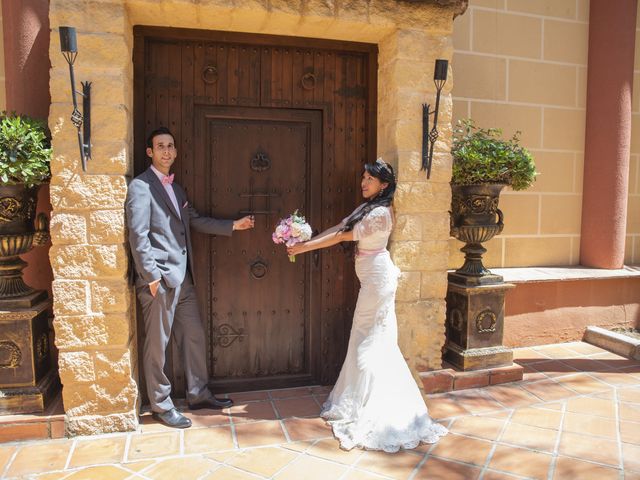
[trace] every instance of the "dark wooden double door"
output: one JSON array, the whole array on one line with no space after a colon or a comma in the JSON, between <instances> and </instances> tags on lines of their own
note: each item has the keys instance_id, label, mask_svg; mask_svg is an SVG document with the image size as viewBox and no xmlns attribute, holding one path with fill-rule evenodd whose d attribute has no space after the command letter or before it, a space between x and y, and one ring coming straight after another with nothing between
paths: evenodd
<instances>
[{"instance_id":1,"label":"dark wooden double door","mask_svg":"<svg viewBox=\"0 0 640 480\"><path fill-rule=\"evenodd\" d=\"M270 237L279 219L298 209L317 232L335 224L360 202L359 179L363 163L375 155L376 46L277 37L141 27L135 27L135 104L136 174L149 165L144 156L144 138L159 125L168 126L175 134L179 154L173 171L199 213L221 218L238 218L251 212L257 218L254 231L234 233L232 238L193 233L196 288L207 337L210 383L215 391L282 387L335 381L345 354L358 289L349 250L339 247L300 256L291 264L282 245L275 245ZM178 396L185 390L180 348L172 342L166 369Z\"/></svg>"}]
</instances>

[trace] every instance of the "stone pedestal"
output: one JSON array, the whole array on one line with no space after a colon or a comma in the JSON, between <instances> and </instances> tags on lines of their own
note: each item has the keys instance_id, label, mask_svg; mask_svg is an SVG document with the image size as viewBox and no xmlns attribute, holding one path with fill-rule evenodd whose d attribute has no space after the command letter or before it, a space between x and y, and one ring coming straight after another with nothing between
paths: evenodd
<instances>
[{"instance_id":1,"label":"stone pedestal","mask_svg":"<svg viewBox=\"0 0 640 480\"><path fill-rule=\"evenodd\" d=\"M512 284L500 283L485 285L479 285L475 282L464 283L459 275L450 274L447 295L446 334L447 342L445 348L444 360L463 371L492 368L512 365L513 361L512 349L502 346L504 325L504 305L506 291L514 287Z\"/></svg>"},{"instance_id":2,"label":"stone pedestal","mask_svg":"<svg viewBox=\"0 0 640 480\"><path fill-rule=\"evenodd\" d=\"M31 307L13 309L12 311L0 310L0 393L0 414L31 413L42 412L50 399L57 393L59 382L55 368L53 368L50 349L50 336L48 320L51 300L46 299Z\"/></svg>"}]
</instances>

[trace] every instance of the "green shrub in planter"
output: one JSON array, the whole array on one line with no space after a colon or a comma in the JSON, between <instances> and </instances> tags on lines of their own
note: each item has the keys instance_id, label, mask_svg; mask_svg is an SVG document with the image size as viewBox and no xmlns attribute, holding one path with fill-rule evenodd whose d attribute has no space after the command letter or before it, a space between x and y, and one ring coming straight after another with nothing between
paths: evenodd
<instances>
[{"instance_id":1,"label":"green shrub in planter","mask_svg":"<svg viewBox=\"0 0 640 480\"><path fill-rule=\"evenodd\" d=\"M451 183L455 185L471 185L491 183L510 185L513 190L523 190L529 187L535 180L537 174L534 161L529 151L519 145L519 131L510 140L501 139L502 130L495 128L485 129L476 127L472 119L459 120L454 133L452 148L453 162L452 178Z\"/></svg>"},{"instance_id":2,"label":"green shrub in planter","mask_svg":"<svg viewBox=\"0 0 640 480\"><path fill-rule=\"evenodd\" d=\"M38 185L46 181L50 176L50 169L51 149L45 126L42 122L29 117L12 113L2 112L0 116L0 185L9 185L24 184L27 188Z\"/></svg>"}]
</instances>

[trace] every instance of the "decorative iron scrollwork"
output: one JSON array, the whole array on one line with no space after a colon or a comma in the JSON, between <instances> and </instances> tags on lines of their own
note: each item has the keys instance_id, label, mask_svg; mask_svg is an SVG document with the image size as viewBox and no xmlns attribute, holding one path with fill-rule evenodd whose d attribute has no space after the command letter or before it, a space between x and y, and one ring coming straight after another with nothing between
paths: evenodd
<instances>
[{"instance_id":1,"label":"decorative iron scrollwork","mask_svg":"<svg viewBox=\"0 0 640 480\"><path fill-rule=\"evenodd\" d=\"M492 333L496 331L497 318L495 314L491 310L487 309L479 313L476 318L476 328L479 333Z\"/></svg>"},{"instance_id":2,"label":"decorative iron scrollwork","mask_svg":"<svg viewBox=\"0 0 640 480\"><path fill-rule=\"evenodd\" d=\"M455 212L462 215L475 214L496 214L497 212L499 199L496 197L492 197L488 195L471 195L467 197L458 195L453 195L452 202Z\"/></svg>"},{"instance_id":3,"label":"decorative iron scrollwork","mask_svg":"<svg viewBox=\"0 0 640 480\"><path fill-rule=\"evenodd\" d=\"M8 341L0 341L0 368L14 368L18 367L21 363L22 357L22 353L18 345L12 341Z\"/></svg>"},{"instance_id":4,"label":"decorative iron scrollwork","mask_svg":"<svg viewBox=\"0 0 640 480\"><path fill-rule=\"evenodd\" d=\"M30 198L23 202L22 202L17 198L8 196L0 198L0 222L24 221L29 218L32 218L35 211L36 204L34 199Z\"/></svg>"},{"instance_id":5,"label":"decorative iron scrollwork","mask_svg":"<svg viewBox=\"0 0 640 480\"><path fill-rule=\"evenodd\" d=\"M251 160L250 164L250 168L254 171L258 172L262 172L270 169L271 165L271 161L266 154L262 152L258 152Z\"/></svg>"},{"instance_id":6,"label":"decorative iron scrollwork","mask_svg":"<svg viewBox=\"0 0 640 480\"><path fill-rule=\"evenodd\" d=\"M243 333L245 329L241 328L236 329L231 325L226 323L213 327L213 345L218 346L222 348L226 348L233 344L237 339L240 343L248 335Z\"/></svg>"},{"instance_id":7,"label":"decorative iron scrollwork","mask_svg":"<svg viewBox=\"0 0 640 480\"><path fill-rule=\"evenodd\" d=\"M208 65L203 69L201 77L205 84L212 84L217 82L219 77L217 67L213 65Z\"/></svg>"},{"instance_id":8,"label":"decorative iron scrollwork","mask_svg":"<svg viewBox=\"0 0 640 480\"><path fill-rule=\"evenodd\" d=\"M265 277L268 272L268 268L267 264L259 260L252 263L250 267L250 273L254 279L261 279Z\"/></svg>"}]
</instances>

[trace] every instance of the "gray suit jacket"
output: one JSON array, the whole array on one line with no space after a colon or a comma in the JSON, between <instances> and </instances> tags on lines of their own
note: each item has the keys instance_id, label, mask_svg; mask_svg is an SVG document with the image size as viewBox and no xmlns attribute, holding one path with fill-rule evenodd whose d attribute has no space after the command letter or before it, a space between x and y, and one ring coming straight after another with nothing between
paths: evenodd
<instances>
[{"instance_id":1,"label":"gray suit jacket","mask_svg":"<svg viewBox=\"0 0 640 480\"><path fill-rule=\"evenodd\" d=\"M193 259L189 226L202 233L231 236L233 228L233 220L220 220L213 218L200 216L196 210L188 204L186 194L180 186L174 182L173 187L181 211L178 215L170 198L156 174L149 168L130 183L125 205L129 232L129 241L137 275L136 284L142 286L163 278L168 288L174 288L180 285L185 277L188 260L191 273L193 270Z\"/></svg>"}]
</instances>

